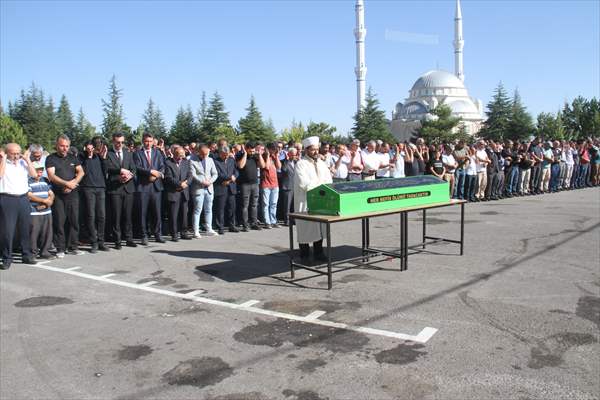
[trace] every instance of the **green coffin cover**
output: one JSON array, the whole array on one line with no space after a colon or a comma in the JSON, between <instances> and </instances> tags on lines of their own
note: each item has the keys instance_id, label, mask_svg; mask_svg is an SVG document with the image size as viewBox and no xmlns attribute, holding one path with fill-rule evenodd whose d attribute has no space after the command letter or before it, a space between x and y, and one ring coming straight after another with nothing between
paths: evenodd
<instances>
[{"instance_id":1,"label":"green coffin cover","mask_svg":"<svg viewBox=\"0 0 600 400\"><path fill-rule=\"evenodd\" d=\"M310 214L323 215L333 215L348 216L368 212L383 211L429 204L446 202L450 200L448 182L430 175L403 178L381 179L370 181L362 181L342 182L322 185L309 191L307 195L307 204Z\"/></svg>"}]
</instances>

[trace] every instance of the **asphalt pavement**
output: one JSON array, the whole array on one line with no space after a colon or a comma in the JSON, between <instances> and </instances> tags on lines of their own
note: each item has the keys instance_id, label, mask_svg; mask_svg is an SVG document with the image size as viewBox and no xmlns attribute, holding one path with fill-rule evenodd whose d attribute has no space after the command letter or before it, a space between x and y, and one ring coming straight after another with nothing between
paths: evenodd
<instances>
[{"instance_id":1,"label":"asphalt pavement","mask_svg":"<svg viewBox=\"0 0 600 400\"><path fill-rule=\"evenodd\" d=\"M15 263L8 271L0 271L0 399L253 399L315 400L324 399L600 399L600 189L596 188L466 205L464 256L460 256L456 244L437 244L409 257L408 271L399 272L399 260L383 260L376 269L356 268L334 274L332 291L323 275L289 284L288 230L283 228L182 241L75 256L31 266ZM360 221L335 224L332 231L335 259L359 253ZM428 211L428 234L454 238L459 236L459 207ZM392 248L399 242L399 216L374 219L371 224L373 245ZM418 242L421 234L420 213L412 213L409 220L409 244ZM300 278L312 275L307 271L298 271Z\"/></svg>"}]
</instances>

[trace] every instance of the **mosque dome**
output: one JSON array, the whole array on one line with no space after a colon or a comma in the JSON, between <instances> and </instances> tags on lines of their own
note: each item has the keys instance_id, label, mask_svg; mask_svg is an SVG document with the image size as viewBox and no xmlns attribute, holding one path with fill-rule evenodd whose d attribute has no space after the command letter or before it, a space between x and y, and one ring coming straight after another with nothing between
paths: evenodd
<instances>
[{"instance_id":1,"label":"mosque dome","mask_svg":"<svg viewBox=\"0 0 600 400\"><path fill-rule=\"evenodd\" d=\"M452 101L447 105L452 109L453 113L458 114L473 114L480 115L479 111L474 103L471 99L462 99L460 100Z\"/></svg>"},{"instance_id":2,"label":"mosque dome","mask_svg":"<svg viewBox=\"0 0 600 400\"><path fill-rule=\"evenodd\" d=\"M418 78L414 84L411 90L431 89L440 88L457 88L464 89L465 87L462 81L455 75L449 72L441 70L433 70L427 72Z\"/></svg>"}]
</instances>

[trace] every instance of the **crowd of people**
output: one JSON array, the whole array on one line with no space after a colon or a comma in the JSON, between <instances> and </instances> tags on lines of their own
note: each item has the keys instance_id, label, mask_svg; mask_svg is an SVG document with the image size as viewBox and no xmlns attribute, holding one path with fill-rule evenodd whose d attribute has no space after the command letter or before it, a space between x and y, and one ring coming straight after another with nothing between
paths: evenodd
<instances>
[{"instance_id":1,"label":"crowd of people","mask_svg":"<svg viewBox=\"0 0 600 400\"><path fill-rule=\"evenodd\" d=\"M409 142L393 144L372 140L362 146L359 140L332 146L313 137L301 142L288 142L229 144L224 138L214 143L194 143L166 146L164 141L144 133L141 145L126 141L123 133L114 133L109 144L101 137L93 138L80 149L71 146L68 136L57 137L54 153L49 154L40 145L32 144L24 153L18 144L8 143L0 151L0 238L3 270L9 268L13 260L13 242L20 248L23 263L35 263L37 258L47 259L62 258L67 254L82 254L80 243L89 243L89 252L110 251L107 242L114 242L114 248L145 246L152 237L157 243L165 243L165 234L175 241L288 226L291 211L305 211L305 192L317 183L394 178L431 174L449 182L450 197L476 202L599 186L600 182L599 139L572 141L543 141L538 138L523 142L478 140L473 145L462 142L428 146L422 138ZM307 242L314 242L315 259L324 257L317 233L301 243L302 258L307 256Z\"/></svg>"}]
</instances>

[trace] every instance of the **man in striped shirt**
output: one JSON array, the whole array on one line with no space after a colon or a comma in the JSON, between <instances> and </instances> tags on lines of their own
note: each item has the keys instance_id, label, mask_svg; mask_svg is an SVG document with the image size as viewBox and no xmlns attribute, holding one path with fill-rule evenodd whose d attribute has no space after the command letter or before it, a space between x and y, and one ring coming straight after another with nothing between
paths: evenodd
<instances>
[{"instance_id":1,"label":"man in striped shirt","mask_svg":"<svg viewBox=\"0 0 600 400\"><path fill-rule=\"evenodd\" d=\"M53 235L51 206L54 200L54 194L51 189L47 179L43 177L45 169L44 165L40 162L34 162L33 165L36 171L36 177L29 177L29 191L27 195L31 206L31 223L30 238L33 254L44 259L51 259L57 258L48 251L52 246Z\"/></svg>"}]
</instances>

